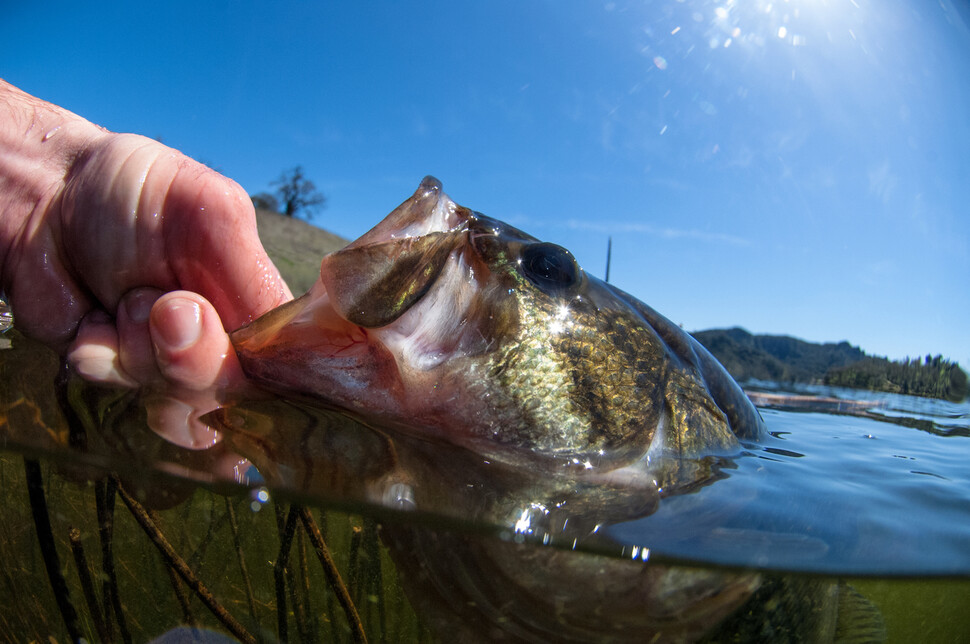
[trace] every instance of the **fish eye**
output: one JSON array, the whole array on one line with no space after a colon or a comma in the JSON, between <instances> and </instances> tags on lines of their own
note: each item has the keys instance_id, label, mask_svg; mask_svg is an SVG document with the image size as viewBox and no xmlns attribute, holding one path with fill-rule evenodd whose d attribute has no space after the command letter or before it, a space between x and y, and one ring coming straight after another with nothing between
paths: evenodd
<instances>
[{"instance_id":1,"label":"fish eye","mask_svg":"<svg viewBox=\"0 0 970 644\"><path fill-rule=\"evenodd\" d=\"M536 243L525 246L521 254L519 264L522 274L542 291L552 294L568 290L580 281L580 268L569 251L557 245L550 243Z\"/></svg>"}]
</instances>

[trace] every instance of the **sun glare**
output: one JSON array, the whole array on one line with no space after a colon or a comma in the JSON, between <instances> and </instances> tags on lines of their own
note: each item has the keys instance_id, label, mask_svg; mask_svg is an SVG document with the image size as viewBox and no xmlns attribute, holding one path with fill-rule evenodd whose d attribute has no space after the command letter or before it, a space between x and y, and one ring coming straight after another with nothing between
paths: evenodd
<instances>
[{"instance_id":1,"label":"sun glare","mask_svg":"<svg viewBox=\"0 0 970 644\"><path fill-rule=\"evenodd\" d=\"M571 320L571 315L568 303L564 302L559 305L554 315L550 321L548 327L549 332L555 335L563 333L572 325Z\"/></svg>"}]
</instances>

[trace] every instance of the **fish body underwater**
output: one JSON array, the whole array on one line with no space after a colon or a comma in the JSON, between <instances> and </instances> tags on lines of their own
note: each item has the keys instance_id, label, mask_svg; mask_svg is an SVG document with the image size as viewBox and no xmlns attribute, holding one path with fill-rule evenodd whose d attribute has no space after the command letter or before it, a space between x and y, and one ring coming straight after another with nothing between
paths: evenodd
<instances>
[{"instance_id":1,"label":"fish body underwater","mask_svg":"<svg viewBox=\"0 0 970 644\"><path fill-rule=\"evenodd\" d=\"M645 304L582 270L568 251L451 201L435 178L426 177L415 193L368 233L322 260L320 278L306 294L231 334L244 371L253 380L278 394L317 401L397 439L395 448L363 460L400 470L392 479L406 482L419 509L430 506L422 497L444 499L455 515L525 516L531 507L549 535L588 524L591 529L654 512L661 497L712 482L709 457L737 457L744 442L762 440L768 434L759 413L723 367L687 333ZM754 571L727 571L632 562L589 553L399 525L386 525L383 534L415 607L446 641L746 641L829 641L858 621L844 613L870 615L870 609L845 611L842 599L855 596L836 581L789 581ZM332 449L323 449L313 471L326 471L328 479L363 480L359 475L339 476ZM261 439L262 444L289 444L282 424L277 439ZM295 471L266 462L260 471ZM307 450L301 447L292 462L306 462Z\"/></svg>"}]
</instances>

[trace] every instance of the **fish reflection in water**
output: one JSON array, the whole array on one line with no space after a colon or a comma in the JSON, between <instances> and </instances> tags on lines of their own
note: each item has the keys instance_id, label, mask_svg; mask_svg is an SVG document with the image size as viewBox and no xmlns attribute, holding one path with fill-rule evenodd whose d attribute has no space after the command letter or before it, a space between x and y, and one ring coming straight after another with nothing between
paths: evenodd
<instances>
[{"instance_id":1,"label":"fish reflection in water","mask_svg":"<svg viewBox=\"0 0 970 644\"><path fill-rule=\"evenodd\" d=\"M726 372L696 341L645 304L583 272L568 251L452 202L430 176L407 201L363 237L323 259L320 279L307 294L231 334L246 375L271 390L334 407L340 414L277 400L247 402L211 413L208 418L272 485L354 498L497 528L504 539L471 531L388 523L383 532L415 605L447 638L463 641L687 641L714 637L822 641L835 638L838 614L872 614L851 590L823 581L792 582L759 574L636 563L572 550L578 543L595 544L601 527L652 514L662 499L715 481L719 460L739 454L742 440L761 440L766 433L760 415ZM522 541L540 541L556 547L539 548Z\"/></svg>"},{"instance_id":2,"label":"fish reflection in water","mask_svg":"<svg viewBox=\"0 0 970 644\"><path fill-rule=\"evenodd\" d=\"M525 453L516 463L491 461L459 445L370 428L342 414L306 404L278 399L248 402L213 412L205 419L225 431L225 442L257 467L271 487L402 511L411 518L384 513L381 534L399 570L401 582L415 609L444 641L537 641L592 642L694 641L709 638L769 638L775 641L831 641L836 631L840 605L852 620L873 618L872 609L850 589L824 580L792 580L754 572L735 572L644 563L646 551L637 549L635 560L591 552L612 545L598 536L605 526L646 516L657 508L659 493L630 482L591 481L550 470L540 459ZM716 460L698 459L690 469L692 486L710 483L717 478ZM674 494L679 484L671 481Z\"/></svg>"}]
</instances>

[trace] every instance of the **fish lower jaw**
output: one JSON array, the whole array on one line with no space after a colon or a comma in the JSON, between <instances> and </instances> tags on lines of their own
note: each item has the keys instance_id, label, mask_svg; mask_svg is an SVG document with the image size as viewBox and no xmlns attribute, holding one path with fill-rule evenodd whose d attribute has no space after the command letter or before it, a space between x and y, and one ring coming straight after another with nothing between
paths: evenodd
<instances>
[{"instance_id":1,"label":"fish lower jaw","mask_svg":"<svg viewBox=\"0 0 970 644\"><path fill-rule=\"evenodd\" d=\"M469 211L459 206L443 192L441 183L433 177L426 177L414 194L391 213L379 224L350 244L347 248L383 243L391 240L422 236L436 232L447 232L460 226L467 220Z\"/></svg>"},{"instance_id":2,"label":"fish lower jaw","mask_svg":"<svg viewBox=\"0 0 970 644\"><path fill-rule=\"evenodd\" d=\"M392 234L391 238L421 237L436 232L448 232L456 229L463 223L463 219L459 214L460 207L444 193L439 193L436 201L427 218L410 224L398 231Z\"/></svg>"}]
</instances>

